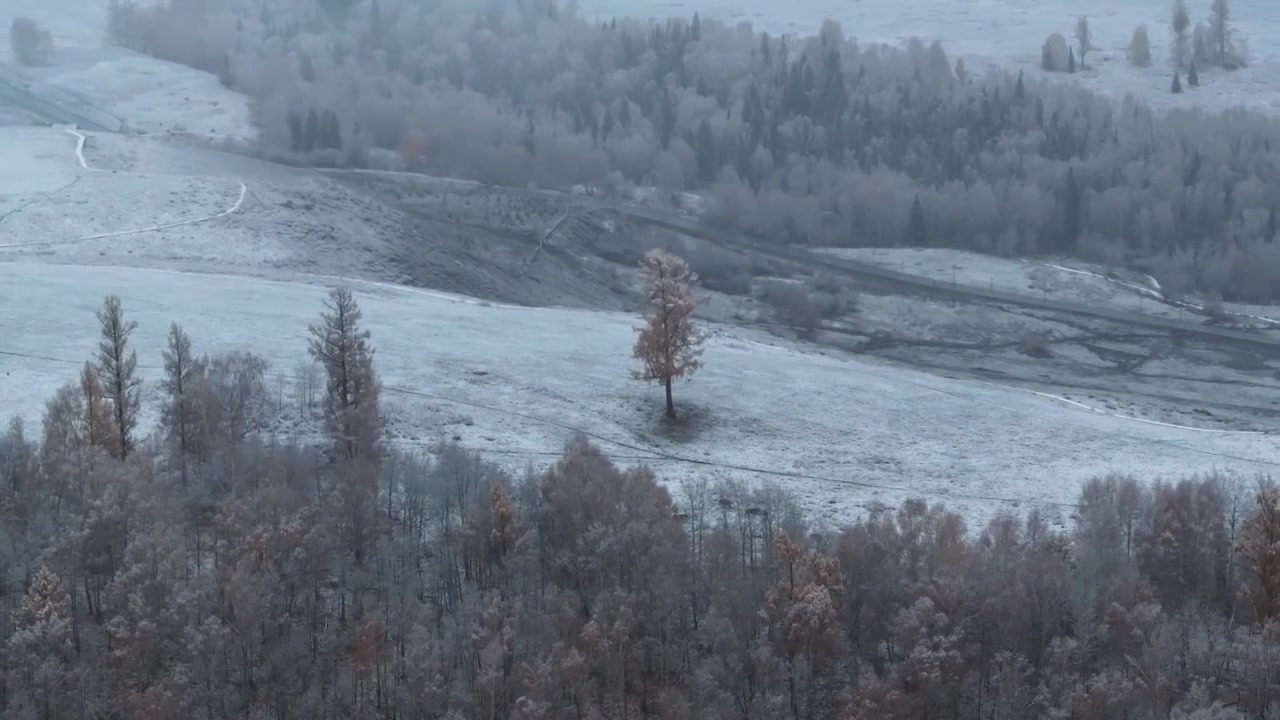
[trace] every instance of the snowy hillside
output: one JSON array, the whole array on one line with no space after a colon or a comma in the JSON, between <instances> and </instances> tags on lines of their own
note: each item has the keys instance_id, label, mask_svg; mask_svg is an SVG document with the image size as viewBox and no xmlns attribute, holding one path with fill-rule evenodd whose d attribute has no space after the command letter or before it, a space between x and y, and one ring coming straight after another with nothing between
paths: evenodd
<instances>
[{"instance_id":1,"label":"snowy hillside","mask_svg":"<svg viewBox=\"0 0 1280 720\"><path fill-rule=\"evenodd\" d=\"M51 32L56 48L56 59L50 66L18 68L6 52L0 54L0 78L23 84L31 83L39 95L52 98L64 106L95 117L101 112L123 120L129 129L151 134L188 136L206 140L253 137L255 132L250 121L247 98L221 86L213 75L109 45L106 36L106 2L97 0L7 0L0 4L0 26L7 30L14 17L27 16Z\"/></svg>"},{"instance_id":2,"label":"snowy hillside","mask_svg":"<svg viewBox=\"0 0 1280 720\"><path fill-rule=\"evenodd\" d=\"M278 274L299 271L387 280L428 279L432 267L451 265L445 243L421 244L416 226L399 212L318 175L202 148L168 144L155 139L109 134L82 134L60 128L4 127L0 129L0 259L37 257L64 262L228 271L247 274Z\"/></svg>"},{"instance_id":3,"label":"snowy hillside","mask_svg":"<svg viewBox=\"0 0 1280 720\"><path fill-rule=\"evenodd\" d=\"M804 0L790 4L765 0L579 0L584 12L600 18L635 16L688 18L694 13L732 23L751 22L756 30L803 35L814 35L827 17L839 21L846 35L867 42L900 44L915 36L927 42L940 41L951 56L965 58L971 69L992 63L1038 75L1041 46L1048 34L1059 32L1071 40L1077 17L1089 16L1096 51L1088 56L1088 68L1070 78L1096 90L1121 95L1132 92L1159 107L1229 107L1240 105L1280 112L1280 15L1273 0L1232 0L1236 31L1249 43L1250 66L1235 72L1211 71L1202 73L1202 87L1178 96L1169 93L1169 3L1165 0L931 0L888 2L881 0ZM1138 24L1147 24L1155 63L1148 69L1135 69L1126 64L1124 50ZM1189 1L1192 23L1207 21L1209 0Z\"/></svg>"}]
</instances>

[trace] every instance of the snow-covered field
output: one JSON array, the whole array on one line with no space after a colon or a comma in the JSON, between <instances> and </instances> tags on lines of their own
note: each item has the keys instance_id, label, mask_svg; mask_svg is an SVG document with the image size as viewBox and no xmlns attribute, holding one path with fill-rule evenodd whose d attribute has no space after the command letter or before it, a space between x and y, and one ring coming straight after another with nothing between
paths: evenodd
<instances>
[{"instance_id":1,"label":"snow-covered field","mask_svg":"<svg viewBox=\"0 0 1280 720\"><path fill-rule=\"evenodd\" d=\"M255 133L250 118L247 98L221 86L214 75L109 45L106 35L106 0L6 0L0 3L0 27L7 29L15 16L28 16L52 34L57 51L54 63L48 67L16 68L6 53L0 55L5 74L38 84L33 90L43 97L54 97L65 106L95 118L101 112L124 120L130 129L151 134L174 134L212 140L223 138L252 138Z\"/></svg>"},{"instance_id":2,"label":"snow-covered field","mask_svg":"<svg viewBox=\"0 0 1280 720\"><path fill-rule=\"evenodd\" d=\"M752 332L721 329L707 353L708 369L678 393L692 424L677 439L659 428L660 393L629 378L632 315L503 307L434 292L367 283L355 284L377 344L398 443L421 446L452 436L515 467L551 459L574 429L587 429L622 459L652 462L666 478L727 475L747 480L776 479L794 489L819 516L834 519L876 500L892 504L913 493L947 501L979 518L1002 506L1042 503L1063 512L1083 480L1109 471L1177 475L1227 466L1246 472L1265 470L1275 449L1269 435L1196 431L1110 416L1014 388L943 378L870 360L850 361L765 344ZM305 355L305 334L332 279L303 272L379 276L351 258L387 256L374 234L358 254L359 206L282 208L277 181L319 182L205 150L167 146L141 138L77 134L56 128L5 128L0 179L0 258L0 391L0 408L37 424L45 400L94 351L94 310L105 294L118 293L140 326L136 341L153 393L164 333L172 320L184 324L205 350L250 349L269 358L277 372L288 374ZM345 216L354 215L347 233L311 256L300 254L299 242ZM271 265L289 266L297 279L289 282L252 277ZM332 269L307 266L297 258L333 255ZM166 267L211 268L230 274L177 272ZM114 235L170 223L186 223L165 229ZM287 233L301 223L307 231L295 238Z\"/></svg>"},{"instance_id":3,"label":"snow-covered field","mask_svg":"<svg viewBox=\"0 0 1280 720\"><path fill-rule=\"evenodd\" d=\"M1109 415L1021 389L932 375L868 359L837 359L800 347L778 347L751 331L719 328L706 354L707 369L676 396L690 420L676 435L660 427L661 393L629 378L633 317L609 313L505 307L440 293L362 281L354 283L377 345L396 442L414 447L450 437L518 468L553 458L571 432L585 429L618 458L652 463L664 478L732 476L748 480L774 479L789 485L820 518L835 519L875 501L893 504L910 495L925 495L981 518L1000 508L1040 504L1062 519L1083 480L1112 471L1172 476L1224 468L1251 474L1275 467L1275 442L1270 435L1188 429ZM305 356L305 327L315 319L332 274L392 280L405 252L401 222L329 181L256 161L134 137L86 134L84 141L60 128L0 127L0 373L0 410L37 424L45 402L92 352L97 339L93 312L107 293L120 294L139 329L135 338L153 404L163 336L172 320L183 324L204 350L250 349L267 357L283 377ZM693 13L753 21L762 30L810 32L827 16L839 18L849 34L893 43L915 34L943 39L953 51L990 62L1034 65L1044 33L1069 29L1076 13L1091 14L1100 50L1081 80L1114 90L1164 87L1163 70L1133 71L1115 58L1136 22L1147 21L1157 42L1164 3L1142 2L1116 10L1096 0L946 2L923 0L908 7L823 0L798 7L702 0L647 6L628 0L582 0L587 12L656 16ZM251 133L244 99L220 87L212 76L104 46L102 2L10 0L0 5L0 26L21 13L52 29L60 52L56 66L23 73L150 133L242 138ZM1137 303L1137 296L1104 279L985 258L921 255L909 270L948 277L956 264L957 282L1022 287L1039 277L1057 291L1088 302ZM1226 79L1206 78L1207 86L1181 100L1272 102L1268 32L1280 39L1280 26L1259 20L1261 0L1237 0L1236 12L1254 50L1254 65Z\"/></svg>"},{"instance_id":4,"label":"snow-covered field","mask_svg":"<svg viewBox=\"0 0 1280 720\"><path fill-rule=\"evenodd\" d=\"M943 378L869 362L843 360L760 344L743 333L722 330L708 346L706 371L676 392L692 422L687 438L670 439L660 431L661 393L629 378L633 317L607 313L500 307L426 291L357 284L358 298L374 338L398 437L422 443L458 436L467 447L493 451L516 467L558 452L573 427L590 432L613 453L650 460L666 479L729 474L749 479L775 478L791 486L814 511L832 519L875 500L893 504L912 492L953 503L979 516L1012 504L987 498L1070 504L1082 480L1109 471L1175 476L1226 465L1261 471L1276 453L1271 436L1177 430L1095 414L1014 389ZM165 333L171 321L180 321L204 351L247 349L266 355L277 372L289 373L305 353L305 329L321 309L324 285L153 270L15 262L0 264L0 334L5 340L0 358L0 407L37 423L44 402L58 385L73 380L79 363L92 354L97 337L93 312L105 294L116 293L139 328L133 340L146 369L151 402Z\"/></svg>"},{"instance_id":5,"label":"snow-covered field","mask_svg":"<svg viewBox=\"0 0 1280 720\"><path fill-rule=\"evenodd\" d=\"M84 134L86 141L78 157L78 134L61 128L0 127L0 258L38 258L64 262L208 269L255 274L296 271L351 274L378 279L398 279L394 258L402 256L406 236L401 217L322 177L204 148L173 145L155 139L109 134Z\"/></svg>"},{"instance_id":6,"label":"snow-covered field","mask_svg":"<svg viewBox=\"0 0 1280 720\"><path fill-rule=\"evenodd\" d=\"M1158 286L1152 278L1133 273L1116 274L1103 267L1072 260L1046 261L1005 258L958 250L935 248L823 248L822 252L963 286L978 287L1028 294L1061 301L1110 306L1130 312L1139 312L1173 318L1190 317L1177 307L1161 301ZM1280 310L1270 307L1225 303L1224 310L1256 325L1280 327ZM1192 298L1191 303L1204 302Z\"/></svg>"},{"instance_id":7,"label":"snow-covered field","mask_svg":"<svg viewBox=\"0 0 1280 720\"><path fill-rule=\"evenodd\" d=\"M585 13L599 17L689 17L694 13L732 23L749 22L758 30L805 35L816 34L825 18L839 20L846 35L867 42L901 44L916 35L926 42L940 41L951 57L964 57L971 68L994 64L1042 76L1039 64L1042 43L1051 32L1061 32L1071 43L1077 17L1089 16L1096 51L1087 56L1088 68L1070 77L1091 88L1116 95L1132 93L1159 107L1193 107L1219 108L1240 105L1280 111L1280 11L1274 0L1232 0L1236 31L1247 40L1250 56L1249 66L1233 73L1201 70L1202 86L1177 96L1170 93L1171 72L1167 61L1171 45L1168 23L1170 3L1166 0L912 0L906 3L883 0L805 0L784 4L769 0L578 0ZM1154 63L1147 69L1134 69L1126 63L1124 50L1138 24L1147 24ZM1193 23L1208 20L1209 0L1188 2Z\"/></svg>"}]
</instances>

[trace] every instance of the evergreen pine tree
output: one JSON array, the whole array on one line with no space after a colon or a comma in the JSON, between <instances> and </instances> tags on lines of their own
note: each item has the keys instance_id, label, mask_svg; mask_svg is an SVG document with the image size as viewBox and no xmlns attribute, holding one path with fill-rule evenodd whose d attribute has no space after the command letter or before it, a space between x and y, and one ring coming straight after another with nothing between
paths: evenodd
<instances>
[{"instance_id":1,"label":"evergreen pine tree","mask_svg":"<svg viewBox=\"0 0 1280 720\"><path fill-rule=\"evenodd\" d=\"M301 118L296 111L290 110L287 115L287 121L290 132L290 145L292 152L298 153L302 151L304 135Z\"/></svg>"},{"instance_id":2,"label":"evergreen pine tree","mask_svg":"<svg viewBox=\"0 0 1280 720\"><path fill-rule=\"evenodd\" d=\"M110 406L112 424L116 443L112 454L123 461L135 449L141 381L137 374L137 355L128 348L128 339L136 327L136 323L125 321L120 297L113 295L104 300L103 308L97 314L101 330L96 370L103 387L103 393Z\"/></svg>"},{"instance_id":3,"label":"evergreen pine tree","mask_svg":"<svg viewBox=\"0 0 1280 720\"><path fill-rule=\"evenodd\" d=\"M1180 94L1182 91L1182 86L1179 72L1175 69L1175 74L1173 78L1171 88L1171 92L1175 94Z\"/></svg>"},{"instance_id":4,"label":"evergreen pine tree","mask_svg":"<svg viewBox=\"0 0 1280 720\"><path fill-rule=\"evenodd\" d=\"M1190 64L1188 72L1188 85L1192 87L1197 87L1200 85L1197 67L1193 60Z\"/></svg>"},{"instance_id":5,"label":"evergreen pine tree","mask_svg":"<svg viewBox=\"0 0 1280 720\"><path fill-rule=\"evenodd\" d=\"M224 87L231 88L234 83L234 77L231 66L230 53L225 53L223 67L219 75L220 84Z\"/></svg>"},{"instance_id":6,"label":"evergreen pine tree","mask_svg":"<svg viewBox=\"0 0 1280 720\"><path fill-rule=\"evenodd\" d=\"M907 246L920 248L929 246L929 238L923 208L918 194L917 193L910 208L905 238Z\"/></svg>"},{"instance_id":7,"label":"evergreen pine tree","mask_svg":"<svg viewBox=\"0 0 1280 720\"><path fill-rule=\"evenodd\" d=\"M315 150L319 143L320 137L319 118L314 107L309 112L306 120L305 129L303 133L301 146L302 152L309 153Z\"/></svg>"},{"instance_id":8,"label":"evergreen pine tree","mask_svg":"<svg viewBox=\"0 0 1280 720\"><path fill-rule=\"evenodd\" d=\"M606 141L613 130L615 123L611 108L606 107L604 116L601 123L601 140Z\"/></svg>"},{"instance_id":9,"label":"evergreen pine tree","mask_svg":"<svg viewBox=\"0 0 1280 720\"><path fill-rule=\"evenodd\" d=\"M379 404L380 385L373 364L373 350L370 344L370 332L360 328L361 313L350 290L346 288L336 288L330 294L319 324L310 327L309 351L312 357L323 366L327 377L327 386L324 419L337 457L347 460L377 460L382 428Z\"/></svg>"},{"instance_id":10,"label":"evergreen pine tree","mask_svg":"<svg viewBox=\"0 0 1280 720\"><path fill-rule=\"evenodd\" d=\"M699 180L705 184L709 184L714 181L719 168L716 159L716 149L709 121L704 120L699 127L694 143L694 147L698 170Z\"/></svg>"},{"instance_id":11,"label":"evergreen pine tree","mask_svg":"<svg viewBox=\"0 0 1280 720\"><path fill-rule=\"evenodd\" d=\"M196 400L197 387L204 375L204 363L193 355L190 338L176 322L171 325L167 347L163 354L165 376L162 382L162 388L167 398L161 413L161 420L165 433L179 464L181 485L187 486L189 474L189 459L197 455L199 418L198 404Z\"/></svg>"},{"instance_id":12,"label":"evergreen pine tree","mask_svg":"<svg viewBox=\"0 0 1280 720\"><path fill-rule=\"evenodd\" d=\"M1069 168L1065 183L1063 206L1063 219L1064 249L1069 251L1074 249L1082 230L1083 214L1083 193L1074 172L1074 168Z\"/></svg>"},{"instance_id":13,"label":"evergreen pine tree","mask_svg":"<svg viewBox=\"0 0 1280 720\"><path fill-rule=\"evenodd\" d=\"M659 119L659 139L664 150L669 148L675 130L676 120L676 110L674 102L669 91L665 87L660 98Z\"/></svg>"}]
</instances>

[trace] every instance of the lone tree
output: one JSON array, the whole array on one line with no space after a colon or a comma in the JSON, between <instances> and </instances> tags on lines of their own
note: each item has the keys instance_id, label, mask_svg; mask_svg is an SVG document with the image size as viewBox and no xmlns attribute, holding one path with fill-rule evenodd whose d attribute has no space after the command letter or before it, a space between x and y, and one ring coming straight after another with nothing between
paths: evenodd
<instances>
[{"instance_id":1,"label":"lone tree","mask_svg":"<svg viewBox=\"0 0 1280 720\"><path fill-rule=\"evenodd\" d=\"M22 65L31 66L50 62L53 54L53 42L49 32L41 29L34 21L26 17L15 17L12 22L10 28L10 43L13 54Z\"/></svg>"},{"instance_id":2,"label":"lone tree","mask_svg":"<svg viewBox=\"0 0 1280 720\"><path fill-rule=\"evenodd\" d=\"M692 374L702 366L701 355L706 336L693 325L692 316L697 304L693 292L698 279L683 259L656 248L645 256L641 268L653 313L639 330L633 356L642 363L642 368L634 373L637 379L656 382L664 386L666 397L666 417L674 419L676 415L672 394L673 380Z\"/></svg>"},{"instance_id":3,"label":"lone tree","mask_svg":"<svg viewBox=\"0 0 1280 720\"><path fill-rule=\"evenodd\" d=\"M1146 25L1139 25L1134 31L1132 37L1131 42L1127 50L1127 56L1131 64L1137 67L1145 67L1151 64L1151 55L1149 38Z\"/></svg>"},{"instance_id":4,"label":"lone tree","mask_svg":"<svg viewBox=\"0 0 1280 720\"><path fill-rule=\"evenodd\" d=\"M1172 51L1175 68L1180 70L1186 63L1187 35L1191 22L1185 0L1173 0L1171 12L1171 30L1174 41Z\"/></svg>"},{"instance_id":5,"label":"lone tree","mask_svg":"<svg viewBox=\"0 0 1280 720\"><path fill-rule=\"evenodd\" d=\"M1075 36L1078 44L1079 52L1079 63L1081 68L1086 67L1086 59L1087 53L1095 49L1092 43L1092 35L1087 16L1080 16L1077 21L1075 32Z\"/></svg>"},{"instance_id":6,"label":"lone tree","mask_svg":"<svg viewBox=\"0 0 1280 720\"><path fill-rule=\"evenodd\" d=\"M1042 47L1042 69L1053 72L1064 72L1068 70L1069 59L1071 51L1064 36L1060 33L1052 33L1045 41Z\"/></svg>"},{"instance_id":7,"label":"lone tree","mask_svg":"<svg viewBox=\"0 0 1280 720\"><path fill-rule=\"evenodd\" d=\"M319 324L310 326L309 354L324 368L327 379L324 412L325 423L339 458L347 460L377 461L382 427L379 406L380 385L374 367L370 331L360 329L361 313L350 290L343 286L331 291Z\"/></svg>"},{"instance_id":8,"label":"lone tree","mask_svg":"<svg viewBox=\"0 0 1280 720\"><path fill-rule=\"evenodd\" d=\"M105 298L102 310L97 313L101 331L96 371L103 388L103 393L110 407L115 443L112 454L123 461L131 454L136 444L135 432L137 424L141 381L137 374L137 353L128 349L128 339L137 326L135 322L127 322L124 317L121 301L118 296L112 295Z\"/></svg>"}]
</instances>

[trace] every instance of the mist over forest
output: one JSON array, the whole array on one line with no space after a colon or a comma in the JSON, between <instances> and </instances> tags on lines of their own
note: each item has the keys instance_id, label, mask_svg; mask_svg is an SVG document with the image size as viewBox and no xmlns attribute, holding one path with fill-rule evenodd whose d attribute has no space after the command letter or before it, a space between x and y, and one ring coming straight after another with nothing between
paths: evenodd
<instances>
[{"instance_id":1,"label":"mist over forest","mask_svg":"<svg viewBox=\"0 0 1280 720\"><path fill-rule=\"evenodd\" d=\"M1052 83L994 70L968 70L941 47L913 41L903 48L858 45L857 30L829 21L808 38L778 38L701 17L659 23L623 18L597 24L551 0L267 0L174 0L150 9L112 0L109 33L120 44L217 74L227 86L250 95L259 132L254 152L297 164L395 167L504 185L552 187L586 184L619 191L636 185L702 193L710 199L706 217L776 241L834 246L936 246L1008 255L1059 254L1151 272L1171 296L1192 289L1229 300L1264 303L1280 297L1277 210L1280 205L1280 127L1268 116L1244 110L1216 113L1182 110L1157 115L1137 100L1107 98L1066 83Z\"/></svg>"}]
</instances>

